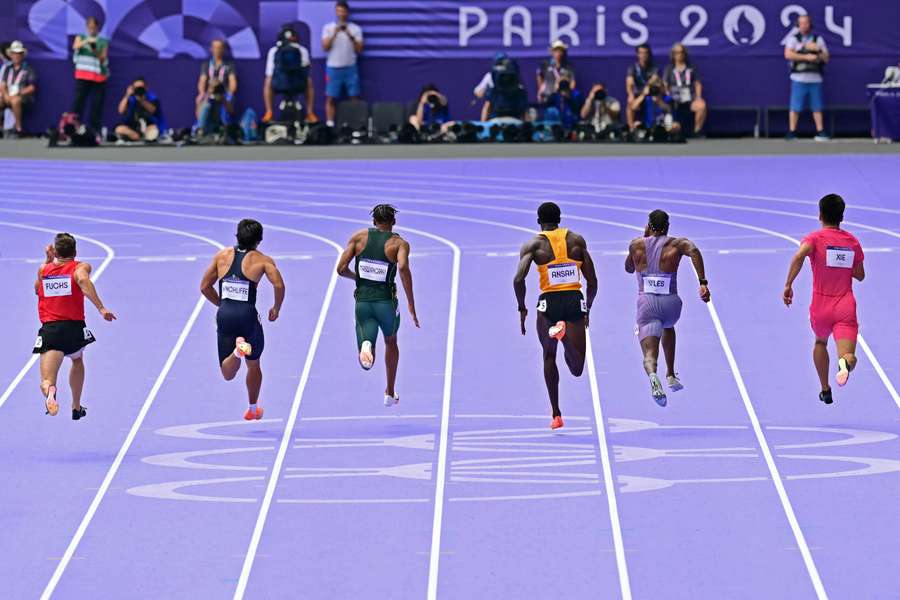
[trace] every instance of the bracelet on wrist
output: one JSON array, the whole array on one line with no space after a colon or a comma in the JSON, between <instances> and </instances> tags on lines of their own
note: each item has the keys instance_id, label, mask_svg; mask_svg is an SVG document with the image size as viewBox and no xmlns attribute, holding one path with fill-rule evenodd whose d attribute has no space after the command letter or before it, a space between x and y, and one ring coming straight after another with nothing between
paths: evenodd
<instances>
[{"instance_id":1,"label":"bracelet on wrist","mask_svg":"<svg viewBox=\"0 0 900 600\"><path fill-rule=\"evenodd\" d=\"M704 286L708 286L708 280L704 279L699 279L699 285Z\"/></svg>"}]
</instances>

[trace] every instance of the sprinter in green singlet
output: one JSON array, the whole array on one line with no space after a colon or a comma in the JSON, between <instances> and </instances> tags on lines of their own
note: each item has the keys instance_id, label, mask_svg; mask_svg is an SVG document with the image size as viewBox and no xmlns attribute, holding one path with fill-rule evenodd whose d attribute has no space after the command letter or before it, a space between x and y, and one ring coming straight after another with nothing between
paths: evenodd
<instances>
[{"instance_id":1,"label":"sprinter in green singlet","mask_svg":"<svg viewBox=\"0 0 900 600\"><path fill-rule=\"evenodd\" d=\"M360 363L364 370L370 370L376 361L374 348L380 328L385 338L385 360L387 383L383 405L390 407L398 404L399 398L395 386L399 357L397 338L400 320L395 277L399 274L408 303L408 308L415 326L420 327L416 312L411 271L409 267L409 243L392 231L397 211L392 205L380 204L371 211L374 227L356 232L349 241L337 265L337 274L355 281L355 307L356 333ZM350 263L355 257L355 269L350 269Z\"/></svg>"}]
</instances>

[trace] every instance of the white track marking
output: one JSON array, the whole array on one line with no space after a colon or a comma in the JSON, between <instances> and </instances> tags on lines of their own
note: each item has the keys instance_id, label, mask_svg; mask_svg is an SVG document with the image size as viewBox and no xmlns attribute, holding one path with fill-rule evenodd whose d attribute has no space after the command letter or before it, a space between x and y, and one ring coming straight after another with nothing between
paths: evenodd
<instances>
[{"instance_id":1,"label":"white track marking","mask_svg":"<svg viewBox=\"0 0 900 600\"><path fill-rule=\"evenodd\" d=\"M91 237L84 236L83 234L74 234L78 239L82 239L103 249L107 254L97 269L93 270L91 277L91 281L97 281L115 257L114 249L102 242ZM0 396L0 409L3 406L30 370L39 359L39 354L33 354L18 373ZM6 222L0 222L0 225L52 234L58 233L54 230L17 223Z\"/></svg>"}]
</instances>

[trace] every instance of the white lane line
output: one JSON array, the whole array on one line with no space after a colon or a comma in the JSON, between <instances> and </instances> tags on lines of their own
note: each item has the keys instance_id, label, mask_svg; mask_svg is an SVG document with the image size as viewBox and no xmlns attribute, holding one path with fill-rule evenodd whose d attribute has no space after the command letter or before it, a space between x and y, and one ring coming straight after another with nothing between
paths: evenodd
<instances>
[{"instance_id":1,"label":"white lane line","mask_svg":"<svg viewBox=\"0 0 900 600\"><path fill-rule=\"evenodd\" d=\"M114 249L102 242L91 237L88 237L81 234L72 234L78 239L82 239L101 248L106 252L106 256L98 267L91 273L91 281L97 281L114 258L115 254ZM30 370L39 359L39 355L33 354L18 373L0 396L0 409L3 406ZM0 225L53 234L58 233L54 230L17 223L6 222L0 222Z\"/></svg>"},{"instance_id":2,"label":"white lane line","mask_svg":"<svg viewBox=\"0 0 900 600\"><path fill-rule=\"evenodd\" d=\"M338 276L336 268L342 248L334 243L338 252L326 292L308 350L298 386L297 386L280 444L269 477L261 505L233 597L236 600L243 599L248 584L249 578L272 502L287 452L290 446L301 403L321 337L336 285Z\"/></svg>"},{"instance_id":3,"label":"white lane line","mask_svg":"<svg viewBox=\"0 0 900 600\"><path fill-rule=\"evenodd\" d=\"M498 222L441 213L435 213L419 211L404 211L408 214L414 214L467 222L471 222L533 234L533 230L524 227ZM294 211L267 209L256 206L252 208L258 212L282 215L299 216L309 218L319 218L340 221L358 222L354 219ZM176 204L217 209L218 205L202 203L150 200L119 196L114 199L133 202L139 201L145 204ZM623 546L621 544L617 546L617 568L619 568L619 576L621 581L623 577L627 580L627 571L622 572L620 565L626 565ZM116 210L126 212L131 212L155 214L164 214L172 216L179 216L180 213L174 213L151 211L140 209L133 209L114 207L108 207L109 210ZM436 598L437 574L437 567L432 570L430 561L429 576L429 595L433 588ZM608 224L633 230L639 230L640 228L630 225L614 222L608 222L600 220L592 220L599 222ZM612 476L610 463L607 459L605 468L610 469L604 474L605 479L612 481ZM432 549L434 551L435 547L434 541L435 533L434 523L437 523L437 515L433 524ZM443 432L444 412L450 410L445 401L445 407L442 411L442 430ZM623 586L623 593L630 593L630 585ZM610 520L614 518L618 520L617 506L615 515L610 512ZM609 450L607 446L601 447L601 452L608 454ZM82 205L74 205L68 202L67 206L71 208L76 208ZM440 534L440 528L438 528L437 539L439 550ZM357 205L353 205L348 208L368 209ZM338 208L347 208L349 207L342 205L329 205ZM425 232L418 231L418 233L425 235L432 235ZM442 435L442 443L448 436ZM615 528L619 530L621 537L621 525ZM409 231L416 232L416 230L405 228ZM434 561L434 553L432 551L432 561ZM429 600L433 600L434 597L429 596ZM71 195L66 196L71 200ZM232 207L235 208L247 208L245 207ZM605 443L605 431L603 441ZM611 492L615 493L614 487ZM442 507L440 517L442 518ZM446 456L443 462L446 463ZM510 210L517 211L517 209L511 209ZM443 238L438 238L440 242ZM438 510L437 505L435 510ZM613 503L615 506L615 499Z\"/></svg>"},{"instance_id":4,"label":"white lane line","mask_svg":"<svg viewBox=\"0 0 900 600\"><path fill-rule=\"evenodd\" d=\"M184 344L200 313L206 300L201 296L196 303L191 314L145 400L140 411L94 497L41 596L41 600L49 600L57 587L62 576L73 557L75 552L111 485L121 465L148 413L166 377L174 364L176 358ZM165 231L176 234L177 230L133 223L135 227ZM223 247L213 240L185 232L180 234L205 240L218 249ZM70 217L96 222L112 222L108 220L82 217ZM97 207L99 211L104 207Z\"/></svg>"}]
</instances>

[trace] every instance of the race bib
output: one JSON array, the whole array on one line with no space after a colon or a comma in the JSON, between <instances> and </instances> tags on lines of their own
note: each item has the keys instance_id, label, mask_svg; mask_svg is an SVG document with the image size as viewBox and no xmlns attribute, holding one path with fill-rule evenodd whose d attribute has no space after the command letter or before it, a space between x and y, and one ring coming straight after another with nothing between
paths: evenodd
<instances>
[{"instance_id":1,"label":"race bib","mask_svg":"<svg viewBox=\"0 0 900 600\"><path fill-rule=\"evenodd\" d=\"M842 268L850 269L853 268L855 253L851 248L828 246L826 250L826 263L827 267Z\"/></svg>"},{"instance_id":2,"label":"race bib","mask_svg":"<svg viewBox=\"0 0 900 600\"><path fill-rule=\"evenodd\" d=\"M580 271L577 264L573 263L560 263L547 266L548 279L550 286L573 284L580 284Z\"/></svg>"},{"instance_id":3,"label":"race bib","mask_svg":"<svg viewBox=\"0 0 900 600\"><path fill-rule=\"evenodd\" d=\"M645 294L666 295L670 295L671 276L667 275L645 275L643 278L643 288Z\"/></svg>"},{"instance_id":4,"label":"race bib","mask_svg":"<svg viewBox=\"0 0 900 600\"><path fill-rule=\"evenodd\" d=\"M249 302L250 283L249 281L237 279L228 279L222 281L222 299L226 299L243 302Z\"/></svg>"},{"instance_id":5,"label":"race bib","mask_svg":"<svg viewBox=\"0 0 900 600\"><path fill-rule=\"evenodd\" d=\"M586 302L583 298L580 302L581 308L581 312L586 314L588 311L587 307Z\"/></svg>"},{"instance_id":6,"label":"race bib","mask_svg":"<svg viewBox=\"0 0 900 600\"><path fill-rule=\"evenodd\" d=\"M361 279L377 282L386 282L390 265L386 262L370 259L363 258L358 260L358 272Z\"/></svg>"},{"instance_id":7,"label":"race bib","mask_svg":"<svg viewBox=\"0 0 900 600\"><path fill-rule=\"evenodd\" d=\"M42 278L42 282L44 297L63 297L72 295L72 277L69 275L55 275L53 276L46 276Z\"/></svg>"}]
</instances>

